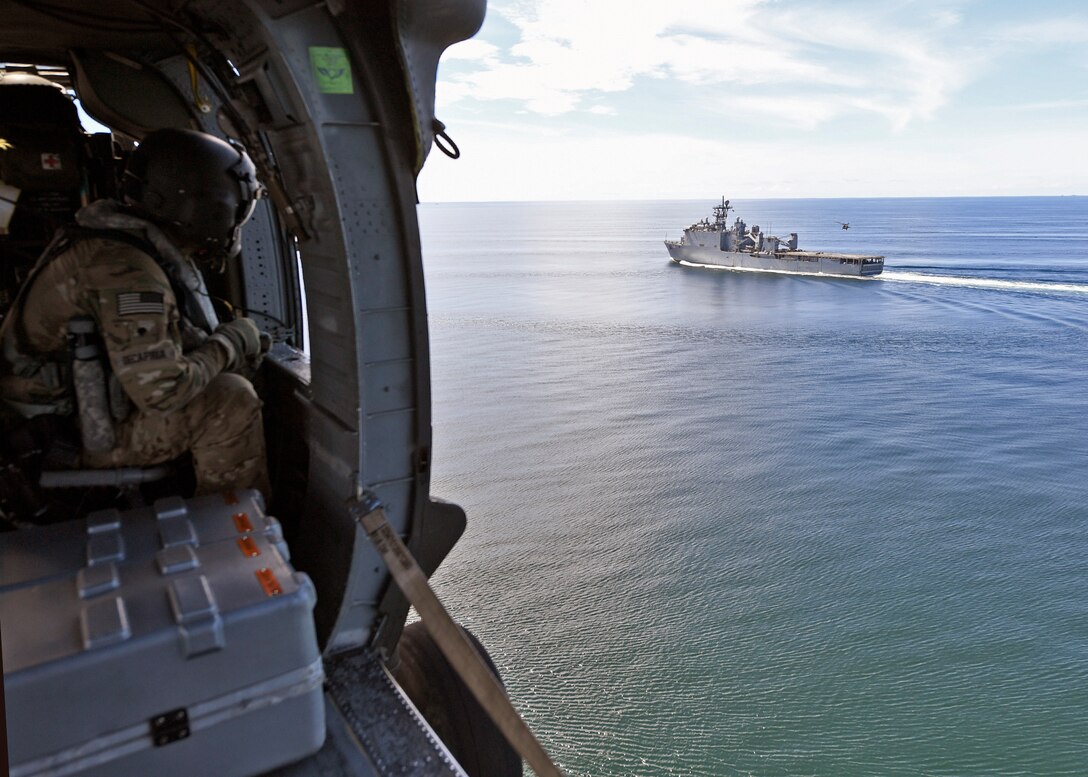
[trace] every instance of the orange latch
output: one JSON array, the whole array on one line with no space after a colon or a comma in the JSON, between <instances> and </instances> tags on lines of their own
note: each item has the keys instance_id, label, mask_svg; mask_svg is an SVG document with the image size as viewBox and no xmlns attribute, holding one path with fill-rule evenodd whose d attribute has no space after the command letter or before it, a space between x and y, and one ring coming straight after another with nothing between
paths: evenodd
<instances>
[{"instance_id":1,"label":"orange latch","mask_svg":"<svg viewBox=\"0 0 1088 777\"><path fill-rule=\"evenodd\" d=\"M283 590L273 572L266 567L256 570L255 574L263 589L267 596L276 596L282 594Z\"/></svg>"},{"instance_id":2,"label":"orange latch","mask_svg":"<svg viewBox=\"0 0 1088 777\"><path fill-rule=\"evenodd\" d=\"M253 526L246 512L239 512L232 515L236 530L240 533L247 533L253 531Z\"/></svg>"}]
</instances>

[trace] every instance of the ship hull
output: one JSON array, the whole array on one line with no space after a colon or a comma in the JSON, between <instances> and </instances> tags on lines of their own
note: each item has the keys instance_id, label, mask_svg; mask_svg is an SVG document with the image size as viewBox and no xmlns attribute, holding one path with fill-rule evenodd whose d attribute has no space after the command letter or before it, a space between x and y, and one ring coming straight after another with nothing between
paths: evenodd
<instances>
[{"instance_id":1,"label":"ship hull","mask_svg":"<svg viewBox=\"0 0 1088 777\"><path fill-rule=\"evenodd\" d=\"M883 257L876 256L840 254L828 252L788 251L775 253L765 252L725 251L710 245L704 246L692 245L681 242L666 241L665 243L672 261L731 269L799 274L816 274L861 277L875 276L883 271Z\"/></svg>"}]
</instances>

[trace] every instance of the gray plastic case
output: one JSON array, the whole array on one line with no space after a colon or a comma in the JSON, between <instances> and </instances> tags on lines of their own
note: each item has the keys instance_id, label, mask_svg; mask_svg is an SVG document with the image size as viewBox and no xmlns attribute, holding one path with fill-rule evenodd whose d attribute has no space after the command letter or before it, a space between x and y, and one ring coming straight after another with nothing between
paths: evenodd
<instances>
[{"instance_id":1,"label":"gray plastic case","mask_svg":"<svg viewBox=\"0 0 1088 777\"><path fill-rule=\"evenodd\" d=\"M109 561L117 562L148 557L167 547L183 545L199 546L256 533L262 534L278 547L285 559L290 559L279 522L265 513L263 498L259 491L246 489L185 500L177 496L156 500L151 506L123 511L108 509L91 512L86 519L0 534L0 590L35 584L77 573L81 568Z\"/></svg>"},{"instance_id":2,"label":"gray plastic case","mask_svg":"<svg viewBox=\"0 0 1088 777\"><path fill-rule=\"evenodd\" d=\"M111 776L134 775L248 777L302 758L319 749L324 737L323 670L311 616L316 594L308 577L293 570L273 540L260 531L226 533L214 542L205 513L228 506L220 502L191 500L172 515L156 517L143 510L117 514L111 528L73 534L70 530L39 536L33 544L50 573L32 583L23 580L0 589L0 617L4 624L3 660L12 777ZM111 535L127 549L119 558L104 554L64 574L48 562L71 551L60 547L76 543L84 553L92 539ZM161 532L163 522L180 518L193 522L193 541L171 543ZM0 557L7 564L6 547Z\"/></svg>"}]
</instances>

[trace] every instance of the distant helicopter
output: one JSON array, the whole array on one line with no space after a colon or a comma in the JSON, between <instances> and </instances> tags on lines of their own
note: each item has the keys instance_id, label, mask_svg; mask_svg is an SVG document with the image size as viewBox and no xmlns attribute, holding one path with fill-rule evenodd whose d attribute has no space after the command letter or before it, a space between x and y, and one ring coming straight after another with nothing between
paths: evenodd
<instances>
[{"instance_id":1,"label":"distant helicopter","mask_svg":"<svg viewBox=\"0 0 1088 777\"><path fill-rule=\"evenodd\" d=\"M849 223L839 222L835 222L840 224L841 228L844 230L848 230L850 227Z\"/></svg>"}]
</instances>

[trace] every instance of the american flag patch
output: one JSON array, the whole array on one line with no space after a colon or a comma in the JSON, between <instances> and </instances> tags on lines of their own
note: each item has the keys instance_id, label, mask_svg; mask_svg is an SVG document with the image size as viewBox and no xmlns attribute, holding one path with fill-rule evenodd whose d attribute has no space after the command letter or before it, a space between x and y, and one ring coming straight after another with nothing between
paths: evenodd
<instances>
[{"instance_id":1,"label":"american flag patch","mask_svg":"<svg viewBox=\"0 0 1088 777\"><path fill-rule=\"evenodd\" d=\"M117 311L119 316L163 314L164 310L164 295L159 292L124 292L117 295Z\"/></svg>"}]
</instances>

